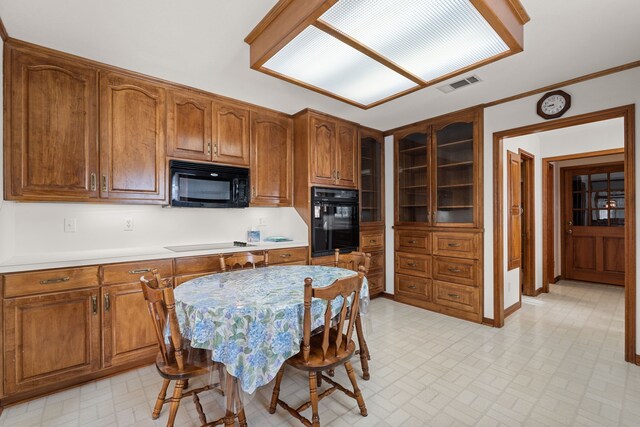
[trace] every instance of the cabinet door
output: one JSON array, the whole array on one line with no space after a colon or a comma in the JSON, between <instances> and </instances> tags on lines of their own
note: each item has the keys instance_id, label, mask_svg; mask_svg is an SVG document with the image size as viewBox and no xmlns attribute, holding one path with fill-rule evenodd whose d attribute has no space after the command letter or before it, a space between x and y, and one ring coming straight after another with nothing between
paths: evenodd
<instances>
[{"instance_id":1,"label":"cabinet door","mask_svg":"<svg viewBox=\"0 0 640 427\"><path fill-rule=\"evenodd\" d=\"M97 129L97 70L49 55L43 56L9 49L6 58L10 58L11 80L11 91L6 91L5 95L10 101L10 115L5 116L10 120L9 138L5 141L5 161L6 198L12 200L73 200L97 197L98 150Z\"/></svg>"},{"instance_id":2,"label":"cabinet door","mask_svg":"<svg viewBox=\"0 0 640 427\"><path fill-rule=\"evenodd\" d=\"M281 115L267 112L254 112L251 117L251 137L252 143L251 166L251 206L291 206L292 202L293 175L292 146L292 131L293 127L292 120Z\"/></svg>"},{"instance_id":3,"label":"cabinet door","mask_svg":"<svg viewBox=\"0 0 640 427\"><path fill-rule=\"evenodd\" d=\"M114 366L136 361L145 358L153 359L158 350L155 332L140 285L138 282L128 284L107 286L102 289L103 333L103 367Z\"/></svg>"},{"instance_id":4,"label":"cabinet door","mask_svg":"<svg viewBox=\"0 0 640 427\"><path fill-rule=\"evenodd\" d=\"M211 137L212 133L212 100L186 91L170 91L168 95L167 130L167 138L168 154L177 158L211 161L212 147Z\"/></svg>"},{"instance_id":5,"label":"cabinet door","mask_svg":"<svg viewBox=\"0 0 640 427\"><path fill-rule=\"evenodd\" d=\"M97 371L100 363L100 317L98 313L98 288L89 290L66 292L4 300L4 350L5 394L11 394L36 389Z\"/></svg>"},{"instance_id":6,"label":"cabinet door","mask_svg":"<svg viewBox=\"0 0 640 427\"><path fill-rule=\"evenodd\" d=\"M358 155L359 151L358 136L357 130L353 125L339 123L337 129L336 171L337 179L337 185L350 188L358 188Z\"/></svg>"},{"instance_id":7,"label":"cabinet door","mask_svg":"<svg viewBox=\"0 0 640 427\"><path fill-rule=\"evenodd\" d=\"M396 155L396 191L395 195L396 201L396 224L412 225L416 223L429 224L431 219L430 200L430 191L431 171L429 149L429 134L426 128L422 129L413 129L402 134L394 136Z\"/></svg>"},{"instance_id":8,"label":"cabinet door","mask_svg":"<svg viewBox=\"0 0 640 427\"><path fill-rule=\"evenodd\" d=\"M361 129L360 134L360 182L361 224L384 224L384 139L382 133Z\"/></svg>"},{"instance_id":9,"label":"cabinet door","mask_svg":"<svg viewBox=\"0 0 640 427\"><path fill-rule=\"evenodd\" d=\"M166 160L165 143L165 90L138 79L111 72L101 74L100 85L100 126L101 148L100 154L101 182L101 197L116 200L141 200L160 203L165 200L165 164Z\"/></svg>"},{"instance_id":10,"label":"cabinet door","mask_svg":"<svg viewBox=\"0 0 640 427\"><path fill-rule=\"evenodd\" d=\"M335 164L336 154L336 127L335 123L318 117L311 117L309 138L310 148L310 159L311 175L310 179L313 184L324 185L335 185L337 173Z\"/></svg>"},{"instance_id":11,"label":"cabinet door","mask_svg":"<svg viewBox=\"0 0 640 427\"><path fill-rule=\"evenodd\" d=\"M227 103L216 103L214 106L213 129L213 147L212 160L216 162L248 167L250 162L250 150L249 146L250 136L250 118L249 110L233 104Z\"/></svg>"}]
</instances>

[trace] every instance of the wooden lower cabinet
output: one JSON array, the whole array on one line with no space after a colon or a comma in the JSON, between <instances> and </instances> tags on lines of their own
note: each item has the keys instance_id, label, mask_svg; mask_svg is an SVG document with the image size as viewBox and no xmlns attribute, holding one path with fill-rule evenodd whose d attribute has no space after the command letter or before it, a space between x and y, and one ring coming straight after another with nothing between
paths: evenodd
<instances>
[{"instance_id":1,"label":"wooden lower cabinet","mask_svg":"<svg viewBox=\"0 0 640 427\"><path fill-rule=\"evenodd\" d=\"M43 295L5 299L3 303L4 340L3 344L4 366L4 395L15 394L53 385L98 371L100 364L100 337L99 288L64 292Z\"/></svg>"},{"instance_id":2,"label":"wooden lower cabinet","mask_svg":"<svg viewBox=\"0 0 640 427\"><path fill-rule=\"evenodd\" d=\"M308 247L300 247L296 248L276 249L267 250L268 254L269 265L307 265L308 263L307 259L308 251Z\"/></svg>"},{"instance_id":3,"label":"wooden lower cabinet","mask_svg":"<svg viewBox=\"0 0 640 427\"><path fill-rule=\"evenodd\" d=\"M431 279L411 276L400 274L396 274L396 292L398 296L412 298L416 298L423 301L432 302Z\"/></svg>"},{"instance_id":4,"label":"wooden lower cabinet","mask_svg":"<svg viewBox=\"0 0 640 427\"><path fill-rule=\"evenodd\" d=\"M146 359L152 362L157 352L157 342L154 329L139 282L129 284L105 286L101 289L102 299L103 350L102 361L102 367L108 367L120 365Z\"/></svg>"}]
</instances>

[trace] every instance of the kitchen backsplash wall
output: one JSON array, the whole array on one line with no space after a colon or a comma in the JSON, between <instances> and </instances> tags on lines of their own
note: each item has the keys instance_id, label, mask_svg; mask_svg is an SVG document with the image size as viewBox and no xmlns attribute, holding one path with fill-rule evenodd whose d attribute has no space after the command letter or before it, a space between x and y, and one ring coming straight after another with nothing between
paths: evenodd
<instances>
[{"instance_id":1,"label":"kitchen backsplash wall","mask_svg":"<svg viewBox=\"0 0 640 427\"><path fill-rule=\"evenodd\" d=\"M18 203L1 201L0 209L0 263L15 257L31 256L41 254L46 258L57 252L69 252L157 247L173 245L219 242L238 240L246 241L248 229L255 225L263 237L273 235L283 235L299 241L307 241L307 226L293 208L206 209L194 208L165 208L158 206L136 205L103 205L48 203ZM75 219L76 232L65 232L65 220ZM125 232L125 222L128 218L133 221L133 230Z\"/></svg>"}]
</instances>

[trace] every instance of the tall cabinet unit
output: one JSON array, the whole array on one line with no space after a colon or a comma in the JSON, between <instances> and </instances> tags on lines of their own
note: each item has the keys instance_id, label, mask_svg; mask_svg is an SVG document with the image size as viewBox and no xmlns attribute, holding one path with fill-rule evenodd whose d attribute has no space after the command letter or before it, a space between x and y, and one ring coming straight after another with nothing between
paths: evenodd
<instances>
[{"instance_id":1,"label":"tall cabinet unit","mask_svg":"<svg viewBox=\"0 0 640 427\"><path fill-rule=\"evenodd\" d=\"M482 243L483 239L482 216L482 147L481 110L474 109L437 118L400 130L394 134L395 162L395 300L480 323L483 317L482 308Z\"/></svg>"},{"instance_id":2,"label":"tall cabinet unit","mask_svg":"<svg viewBox=\"0 0 640 427\"><path fill-rule=\"evenodd\" d=\"M384 137L382 132L366 128L360 128L360 250L371 254L371 263L368 277L370 296L376 296L382 294L385 289L385 258L384 243L385 239L384 216Z\"/></svg>"}]
</instances>

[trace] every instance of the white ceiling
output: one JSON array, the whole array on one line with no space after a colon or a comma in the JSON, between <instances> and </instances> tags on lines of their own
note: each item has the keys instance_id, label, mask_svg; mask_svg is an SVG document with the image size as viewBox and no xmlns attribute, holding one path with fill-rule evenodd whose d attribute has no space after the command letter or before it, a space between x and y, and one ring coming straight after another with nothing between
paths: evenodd
<instances>
[{"instance_id":1,"label":"white ceiling","mask_svg":"<svg viewBox=\"0 0 640 427\"><path fill-rule=\"evenodd\" d=\"M242 40L278 0L0 0L0 15L11 37L31 42L289 113L294 113L307 107L319 110L383 130L545 86L640 59L640 0L520 0L532 19L525 27L525 51L474 71L484 82L445 95L432 86L369 110L363 110L249 69L249 47Z\"/></svg>"}]
</instances>

